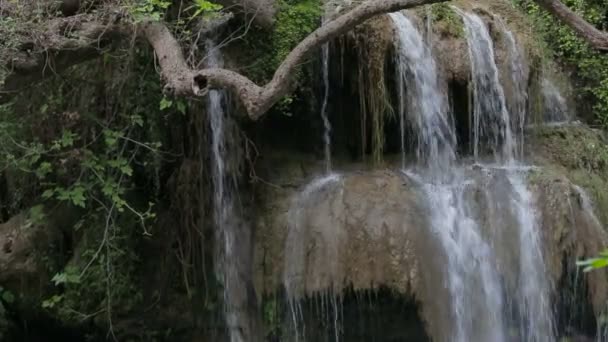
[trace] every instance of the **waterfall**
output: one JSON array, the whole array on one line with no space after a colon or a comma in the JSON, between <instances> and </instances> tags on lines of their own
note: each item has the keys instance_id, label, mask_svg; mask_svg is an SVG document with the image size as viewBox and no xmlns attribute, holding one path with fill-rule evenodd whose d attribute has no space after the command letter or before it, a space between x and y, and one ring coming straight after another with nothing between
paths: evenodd
<instances>
[{"instance_id":1,"label":"waterfall","mask_svg":"<svg viewBox=\"0 0 608 342\"><path fill-rule=\"evenodd\" d=\"M445 326L454 326L454 341L505 341L502 325L502 297L500 281L492 262L494 258L491 248L482 238L477 220L472 217L470 208L465 196L468 186L461 169L455 166L455 134L447 118L446 95L440 90L436 65L429 48L418 31L407 17L400 13L391 13L390 17L396 29L398 54L396 63L400 102L399 114L402 119L407 116L412 123L417 134L417 155L421 167L416 171L406 171L408 175L419 182L426 197L431 216L431 229L440 241L447 254L447 284L452 302L453 325L446 321ZM408 91L407 106L404 97L406 87Z\"/></svg>"},{"instance_id":2,"label":"waterfall","mask_svg":"<svg viewBox=\"0 0 608 342\"><path fill-rule=\"evenodd\" d=\"M234 193L228 181L227 163L228 159L226 133L228 118L224 109L225 95L223 91L217 90L210 90L208 95L207 112L212 135L211 147L212 155L212 178L214 193L214 221L217 233L218 252L216 258L216 271L223 283L224 289L223 297L225 308L225 317L231 342L244 342L250 340L249 319L247 312L247 284L239 273L240 269L245 267L242 256L248 254L238 250L248 248L249 241L239 230L234 201L233 197ZM222 55L212 40L208 40L205 45L208 52L206 64L210 67L223 67Z\"/></svg>"},{"instance_id":3,"label":"waterfall","mask_svg":"<svg viewBox=\"0 0 608 342\"><path fill-rule=\"evenodd\" d=\"M543 98L543 121L547 123L561 123L568 122L570 118L569 118L567 102L562 95L559 90L551 80L547 78L543 78L541 85L541 90Z\"/></svg>"},{"instance_id":4,"label":"waterfall","mask_svg":"<svg viewBox=\"0 0 608 342\"><path fill-rule=\"evenodd\" d=\"M429 48L421 35L406 16L400 13L391 13L389 15L396 29L396 76L399 100L399 112L401 131L402 166L405 167L405 147L404 128L406 117L411 121L417 136L416 155L430 171L434 172L433 177L439 177L446 174L447 170L455 160L455 149L456 139L452 128L445 114L447 112L446 97L440 90L436 64Z\"/></svg>"},{"instance_id":5,"label":"waterfall","mask_svg":"<svg viewBox=\"0 0 608 342\"><path fill-rule=\"evenodd\" d=\"M511 125L503 88L500 82L498 69L494 60L494 49L492 40L485 24L479 16L464 12L456 7L452 7L463 19L471 64L474 93L473 123L474 147L474 155L477 160L484 151L480 151L480 144L487 145L497 161L512 161L515 153L515 142L511 133Z\"/></svg>"},{"instance_id":6,"label":"waterfall","mask_svg":"<svg viewBox=\"0 0 608 342\"><path fill-rule=\"evenodd\" d=\"M497 259L493 246L500 242L488 238L483 232L497 227L481 227L481 221L467 192L476 181L468 176L465 168L455 165L455 135L447 117L446 97L438 85L437 69L429 48L409 19L401 13L392 13L390 17L396 29L396 67L399 102L399 115L402 129L406 121L410 123L417 137L416 151L419 166L405 172L420 183L428 203L432 231L440 241L447 255L447 285L450 292L453 317L454 341L507 341L508 335L504 324L511 313L502 298L507 290L502 283L498 265L507 261ZM505 174L507 186L494 189L506 193L508 199L507 208L516 225L520 257L518 265L508 265L518 269L518 282L514 290L516 306L519 310L516 318L519 335L525 341L554 341L551 309L549 301L550 285L546 277L533 201L522 172L516 158L518 154L518 142L523 143L523 127L526 98L525 90L520 84L525 77L522 57L512 32L504 30L509 47L510 72L514 86L512 107L516 115L513 128L504 91L494 57L494 47L485 23L477 16L454 8L463 19L470 54L474 90L473 127L475 140L474 155L479 161L483 153L491 153L495 164L490 167L478 165L493 177ZM406 148L402 131L402 149ZM515 138L514 127L520 136Z\"/></svg>"},{"instance_id":7,"label":"waterfall","mask_svg":"<svg viewBox=\"0 0 608 342\"><path fill-rule=\"evenodd\" d=\"M330 123L327 111L329 95L329 57L330 59L329 43L324 43L321 48L321 68L323 84L323 98L321 108L321 116L324 127L323 137L325 164L325 170L328 175L331 171L332 167L331 158L331 123ZM330 3L326 1L325 8L325 13L322 19L322 25L325 25L331 14L330 11Z\"/></svg>"},{"instance_id":8,"label":"waterfall","mask_svg":"<svg viewBox=\"0 0 608 342\"><path fill-rule=\"evenodd\" d=\"M463 19L470 53L474 87L475 154L478 158L480 137L489 140L496 161L504 163L510 185L511 205L517 220L520 250L519 279L516 302L519 309L519 335L526 341L554 341L552 310L549 301L551 285L547 278L542 252L539 231L532 198L525 181L524 176L518 169L515 154L518 150L513 134L503 89L498 78L498 69L495 62L493 44L486 26L479 16L455 9ZM523 72L522 59L512 33L505 29L505 35L509 44L511 75L514 85L514 106L519 129L523 131L523 123L525 119L524 105L526 96L517 84L522 82Z\"/></svg>"},{"instance_id":9,"label":"waterfall","mask_svg":"<svg viewBox=\"0 0 608 342\"><path fill-rule=\"evenodd\" d=\"M331 164L331 125L328 117L327 110L328 101L329 95L329 44L325 43L322 47L322 70L324 89L324 95L321 110L321 115L324 126L324 131L323 138L324 144L325 166L327 173L331 172L332 167Z\"/></svg>"},{"instance_id":10,"label":"waterfall","mask_svg":"<svg viewBox=\"0 0 608 342\"><path fill-rule=\"evenodd\" d=\"M307 216L306 209L315 204L327 189L336 185L341 181L341 175L331 173L322 177L314 179L294 198L289 208L288 217L288 229L285 248L286 253L283 274L283 283L290 309L291 320L294 328L294 340L298 341L305 337L305 329L300 329L300 323L303 319L300 304L300 300L308 294L306 289L307 277L311 271L306 269L307 246L301 243L306 240L306 235L311 233L306 230L306 222L312 218ZM324 248L325 256L323 271L319 267L319 272L327 271L333 273L337 272L338 238L329 226L321 232L325 237L324 241L332 241ZM332 288L320 297L323 301L327 300L333 308L331 320L334 326L335 341L339 342L339 329L338 304L337 291ZM327 313L323 310L323 314Z\"/></svg>"},{"instance_id":11,"label":"waterfall","mask_svg":"<svg viewBox=\"0 0 608 342\"><path fill-rule=\"evenodd\" d=\"M519 288L517 292L517 303L519 307L519 316L520 322L519 327L520 335L525 341L538 342L555 340L553 322L553 314L550 301L551 285L547 275L547 271L544 263L537 219L535 214L532 196L525 183L523 176L515 171L508 171L508 178L512 188L512 205L516 210L516 215L519 227L520 258L519 269Z\"/></svg>"},{"instance_id":12,"label":"waterfall","mask_svg":"<svg viewBox=\"0 0 608 342\"><path fill-rule=\"evenodd\" d=\"M524 144L524 131L526 119L528 94L527 87L528 80L524 65L525 64L524 55L514 36L513 32L509 29L503 21L497 18L507 43L509 62L509 71L511 78L512 90L510 111L515 117L513 128L516 128L516 143L519 148L517 152L520 157L523 156Z\"/></svg>"},{"instance_id":13,"label":"waterfall","mask_svg":"<svg viewBox=\"0 0 608 342\"><path fill-rule=\"evenodd\" d=\"M434 326L450 330L441 334L456 342L504 342L515 340L530 342L556 341L550 300L552 288L543 259L541 237L534 199L525 178L530 167L523 164L523 129L527 113L526 72L524 56L513 34L506 26L501 27L508 54L509 80L513 84L507 100L496 63L493 43L485 23L480 17L453 7L463 19L470 60L473 89L473 107L474 165L458 160L456 150L457 138L437 66L430 46L432 40L426 39L407 16L402 13L390 13L389 17L394 28L394 48L395 81L401 144L401 170L416 186L428 212L429 229L421 229L423 235L443 250L436 254L442 260L433 264L442 283L437 285L437 290L444 291L449 299L445 306L449 314L431 318ZM326 112L328 99L328 53L326 45L322 51L324 92L321 114L325 127L324 137L327 172L304 187L292 201L287 214L283 282L295 331L294 340L306 339L300 299L308 295L321 292L321 303L333 303L333 315L321 312L323 319L333 321L336 342L340 339L338 306L340 289L337 278L341 271L338 259L344 252L338 247L349 231L336 228L346 224L327 207L318 205L328 198L333 198L330 207L344 206L343 192L334 197L322 197L330 191L344 191L343 176L331 173L330 150L330 127ZM406 164L406 141L405 132L408 127L413 133L414 149L417 159L411 167ZM302 241L310 241L310 235L321 236L322 245L313 260L308 259L309 247Z\"/></svg>"}]
</instances>

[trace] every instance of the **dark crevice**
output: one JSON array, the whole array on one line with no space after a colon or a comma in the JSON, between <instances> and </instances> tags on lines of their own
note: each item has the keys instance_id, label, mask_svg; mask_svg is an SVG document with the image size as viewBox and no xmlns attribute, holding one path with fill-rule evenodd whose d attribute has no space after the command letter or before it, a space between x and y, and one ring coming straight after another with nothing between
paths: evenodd
<instances>
[{"instance_id":1,"label":"dark crevice","mask_svg":"<svg viewBox=\"0 0 608 342\"><path fill-rule=\"evenodd\" d=\"M472 144L473 140L472 131L472 109L470 105L469 86L468 82L464 82L453 79L449 83L449 98L452 116L456 132L458 153L463 156L472 154L473 150Z\"/></svg>"},{"instance_id":2,"label":"dark crevice","mask_svg":"<svg viewBox=\"0 0 608 342\"><path fill-rule=\"evenodd\" d=\"M266 341L290 341L295 339L290 337L295 336L295 330L299 331L297 336L303 341L326 342L344 341L355 342L387 342L410 341L424 342L430 339L425 329L425 325L420 315L420 307L414 298L397 293L385 287L375 290L359 290L347 289L339 296L333 296L326 293L313 295L304 299L297 304L298 316L294 324L292 307L282 303L284 320L281 329L276 329L274 335Z\"/></svg>"},{"instance_id":3,"label":"dark crevice","mask_svg":"<svg viewBox=\"0 0 608 342\"><path fill-rule=\"evenodd\" d=\"M585 276L571 261L575 259L570 255L564 255L562 262L562 266L565 271L559 282L557 287L558 291L556 301L556 321L558 329L558 335L574 341L594 341L596 333L597 323L590 297Z\"/></svg>"}]
</instances>

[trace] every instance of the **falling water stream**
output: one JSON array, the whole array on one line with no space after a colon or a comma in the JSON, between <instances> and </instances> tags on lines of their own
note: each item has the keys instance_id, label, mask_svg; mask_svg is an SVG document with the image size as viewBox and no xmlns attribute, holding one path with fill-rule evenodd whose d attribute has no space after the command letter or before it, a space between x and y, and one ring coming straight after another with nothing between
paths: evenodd
<instances>
[{"instance_id":1,"label":"falling water stream","mask_svg":"<svg viewBox=\"0 0 608 342\"><path fill-rule=\"evenodd\" d=\"M466 194L470 184L474 184L477 180L468 178L464 169L455 164L455 150L456 140L454 130L448 123L445 95L438 85L437 68L428 48L419 32L407 17L399 12L389 15L396 28L398 59L396 68L400 101L399 113L402 121L411 121L417 136L417 154L419 166L406 172L422 185L429 204L431 227L441 242L448 257L447 280L452 299L455 341L506 341L509 337L505 324L509 315L503 296L508 290L502 284L498 261L493 248L495 242L483 235L482 222L474 215L474 205ZM494 47L485 23L478 16L455 9L463 20L468 43L474 91L473 109L475 146L474 153L476 160L480 160L482 154L490 152L493 157L491 174L506 174L511 210L517 224L515 233L520 239L519 280L515 294L516 305L519 310L517 317L518 336L526 341L554 341L551 313L549 302L550 289L543 261L533 201L516 158L519 151L518 144L524 141L514 135L509 110L494 57ZM511 32L505 29L504 33L508 43L512 82L517 85L523 78L522 55ZM526 92L516 86L513 95L513 108L516 112L515 129L522 134L525 117ZM407 99L402 99L407 88Z\"/></svg>"},{"instance_id":2,"label":"falling water stream","mask_svg":"<svg viewBox=\"0 0 608 342\"><path fill-rule=\"evenodd\" d=\"M414 127L414 131L417 135L416 150L418 160L422 162L429 171L434 172L433 177L437 178L446 174L448 169L455 160L455 149L456 139L452 129L444 114L447 108L444 94L439 90L437 69L435 61L424 39L406 16L400 13L388 14L396 27L396 76L399 100L399 112L401 131L402 163L405 163L405 148L404 127L406 119L409 119ZM416 113L408 117L407 113ZM404 89L408 89L407 95Z\"/></svg>"},{"instance_id":3,"label":"falling water stream","mask_svg":"<svg viewBox=\"0 0 608 342\"><path fill-rule=\"evenodd\" d=\"M212 172L212 177L214 193L214 217L218 246L216 261L216 272L219 276L224 286L224 291L223 295L226 324L231 342L244 342L249 340L249 319L247 315L247 289L239 273L239 269L243 267L239 252L236 247L237 243L242 246L243 237L238 236L238 220L235 219L236 213L232 190L227 170L228 157L225 134L227 126L227 118L225 110L225 96L223 91L217 90L210 90L208 95L207 110L212 136L211 146L213 167ZM222 55L212 40L206 41L207 57L207 65L211 67L223 67Z\"/></svg>"},{"instance_id":4,"label":"falling water stream","mask_svg":"<svg viewBox=\"0 0 608 342\"><path fill-rule=\"evenodd\" d=\"M331 171L332 167L331 158L331 124L327 112L329 96L329 57L330 59L329 43L324 43L321 48L321 68L323 84L323 98L321 108L321 116L324 127L323 135L325 166L325 170L328 175ZM328 19L330 6L326 3L325 15L323 16L322 23L324 25Z\"/></svg>"},{"instance_id":5,"label":"falling water stream","mask_svg":"<svg viewBox=\"0 0 608 342\"><path fill-rule=\"evenodd\" d=\"M329 94L329 44L325 43L322 47L322 56L321 60L322 64L322 73L324 89L323 99L321 109L321 115L324 127L323 139L324 145L325 167L327 173L331 172L332 165L331 164L331 125L328 116L327 110Z\"/></svg>"},{"instance_id":6,"label":"falling water stream","mask_svg":"<svg viewBox=\"0 0 608 342\"><path fill-rule=\"evenodd\" d=\"M502 30L508 51L510 80L512 84L512 98L507 101L494 55L494 47L486 25L479 16L452 7L463 19L471 65L471 77L473 88L473 109L474 164L463 164L456 156L457 139L447 103L447 95L440 83L439 72L427 40L404 13L393 13L389 15L395 29L395 79L397 88L402 170L420 189L428 209L429 235L439 243L446 257L441 274L450 299L445 308L451 312L446 322L440 322L439 326L449 328L449 341L462 342L510 341L545 342L555 341L555 336L550 301L551 289L543 259L534 199L527 187L526 176L530 168L520 162L523 155L523 126L526 119L527 93L521 84L525 79L523 56L512 32L503 25ZM331 173L329 126L326 110L329 93L327 46L322 49L324 96L321 109L324 128L326 175L315 179L294 198L289 208L283 279L298 339L299 299L304 295L306 247L300 244L305 238L308 217L303 214L306 208L319 202L325 190L342 187L341 176ZM409 167L406 163L406 145L405 132L408 127L413 133L417 162ZM506 260L500 238L506 236L513 240L518 251L517 257ZM471 193L480 188L490 202L485 210ZM336 245L332 241L339 238L330 226L319 234L326 234L327 247ZM331 268L338 251L328 249L326 270ZM338 317L334 315L335 341L339 340ZM514 250L507 250L506 255L513 255ZM504 221L499 218L502 214L508 216ZM332 291L327 298L336 298ZM506 280L507 274L515 275Z\"/></svg>"},{"instance_id":7,"label":"falling water stream","mask_svg":"<svg viewBox=\"0 0 608 342\"><path fill-rule=\"evenodd\" d=\"M568 107L565 99L555 84L549 78L543 78L541 85L541 90L543 98L543 121L546 123L564 123L569 121Z\"/></svg>"},{"instance_id":8,"label":"falling water stream","mask_svg":"<svg viewBox=\"0 0 608 342\"><path fill-rule=\"evenodd\" d=\"M519 157L523 157L524 141L524 131L526 120L528 94L526 89L528 81L525 69L525 62L524 55L521 48L517 42L513 33L500 18L496 18L507 44L509 63L509 67L508 72L511 79L512 94L511 95L510 112L514 118L512 128L516 133L516 143L519 149L516 151Z\"/></svg>"},{"instance_id":9,"label":"falling water stream","mask_svg":"<svg viewBox=\"0 0 608 342\"><path fill-rule=\"evenodd\" d=\"M312 181L293 199L288 212L288 228L285 250L285 261L283 275L283 281L289 305L291 320L293 324L295 341L305 340L306 333L305 328L302 324L303 320L301 307L299 302L306 294L304 290L307 272L306 268L307 246L302 243L310 233L306 230L308 221L312 219L306 215L306 209L317 202L329 188L339 185L342 178L339 174L329 173ZM336 291L332 288L325 293L321 295L321 315L326 316L331 311L331 318L326 320L333 322L335 341L339 342L338 323L338 305L339 299ZM338 238L333 232L330 226L322 231L325 241L333 241L333 243L328 243L324 251L325 255L325 269L334 273L337 269L338 252L336 249L337 243L334 241ZM330 310L325 310L327 305L332 306Z\"/></svg>"},{"instance_id":10,"label":"falling water stream","mask_svg":"<svg viewBox=\"0 0 608 342\"><path fill-rule=\"evenodd\" d=\"M523 143L523 138L515 139L503 89L499 80L498 69L495 62L493 44L486 26L479 16L456 9L464 21L471 60L474 88L475 151L477 159L479 151L478 145L482 140L492 144L491 149L494 154L495 161L505 169L510 185L509 193L513 210L515 214L519 239L519 280L516 292L516 301L519 312L518 336L525 341L555 341L550 301L551 285L547 278L541 246L540 237L533 200L516 157L518 140ZM503 33L509 43L510 73L514 85L522 81L522 56L511 32L503 26ZM516 86L512 95L518 123L516 127L522 130L525 119L525 92Z\"/></svg>"},{"instance_id":11,"label":"falling water stream","mask_svg":"<svg viewBox=\"0 0 608 342\"><path fill-rule=\"evenodd\" d=\"M435 62L420 33L406 16L400 13L391 13L390 17L396 28L396 42L398 54L397 79L401 82L399 95L403 96L401 89L408 87L408 100L401 99L401 103L408 103L400 107L400 116L408 116L414 127L417 134L417 149L418 161L421 166L407 172L408 175L419 182L426 195L430 212L430 222L432 231L439 239L447 255L447 284L452 302L454 341L504 341L501 311L495 309L502 307L501 286L492 262L494 258L490 247L482 238L477 221L472 217L465 195L468 183L464 177L463 170L455 165L455 148L456 140L453 128L448 124L445 96L438 84L438 75Z\"/></svg>"},{"instance_id":12,"label":"falling water stream","mask_svg":"<svg viewBox=\"0 0 608 342\"><path fill-rule=\"evenodd\" d=\"M504 91L499 79L499 72L494 59L494 49L492 40L485 24L481 18L474 14L464 12L455 7L451 7L463 18L468 45L471 64L474 99L473 117L474 125L474 155L477 160L484 151L479 151L482 145L488 148L498 163L502 161L510 163L514 157L515 149L515 142L511 133L511 122L506 103Z\"/></svg>"}]
</instances>

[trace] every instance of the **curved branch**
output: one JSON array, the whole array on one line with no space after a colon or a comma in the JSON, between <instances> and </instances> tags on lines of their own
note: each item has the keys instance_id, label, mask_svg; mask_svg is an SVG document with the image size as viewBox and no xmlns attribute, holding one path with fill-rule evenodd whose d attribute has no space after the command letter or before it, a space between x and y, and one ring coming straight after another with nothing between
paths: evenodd
<instances>
[{"instance_id":1,"label":"curved branch","mask_svg":"<svg viewBox=\"0 0 608 342\"><path fill-rule=\"evenodd\" d=\"M0 90L0 103L6 102L15 94L26 88L32 83L36 82L59 73L73 65L78 64L97 57L104 51L110 48L114 43L122 41L130 33L125 25L119 24L119 18L115 16L101 18L88 15L78 15L66 18L57 18L46 23L43 28L28 33L28 38L21 41L19 46L2 51L0 68L5 69L7 73L6 78L2 79ZM0 51L3 47L0 43Z\"/></svg>"},{"instance_id":2,"label":"curved branch","mask_svg":"<svg viewBox=\"0 0 608 342\"><path fill-rule=\"evenodd\" d=\"M330 21L312 33L295 47L277 69L271 81L263 86L257 85L246 77L233 71L222 69L210 69L194 70L188 65L178 42L167 27L162 22L148 22L137 24L136 32L151 44L158 57L162 77L165 83L165 89L179 95L204 95L210 88L221 88L229 90L238 97L252 120L257 120L263 115L282 97L286 95L292 90L293 76L298 67L308 55L333 38L345 33L356 26L377 15L434 3L444 2L449 0L367 0L352 10ZM53 33L46 39L38 39L30 45L40 45L35 54L31 53L27 43L10 62L9 69L10 73L0 93L0 103L22 86L84 60L95 57L107 44L126 36L133 31L133 27L117 23L117 18L106 20L102 23L88 22L80 16L62 18L51 24L46 32ZM595 48L602 51L608 51L608 34L599 30L569 9L558 0L533 0L572 28ZM64 27L71 27L66 34Z\"/></svg>"},{"instance_id":3,"label":"curved branch","mask_svg":"<svg viewBox=\"0 0 608 342\"><path fill-rule=\"evenodd\" d=\"M162 75L166 83L166 88L180 95L192 94L197 95L202 95L210 88L223 88L232 91L241 101L251 119L256 120L266 113L280 98L288 94L292 88L293 75L298 67L308 55L333 38L347 32L356 26L377 15L434 3L444 2L447 0L368 0L345 14L340 16L314 31L294 48L277 69L271 81L262 87L259 86L244 76L226 69L205 69L198 71L191 70L186 63L178 43L164 24L157 22L150 22L143 25L143 34L155 50L158 57Z\"/></svg>"},{"instance_id":4,"label":"curved branch","mask_svg":"<svg viewBox=\"0 0 608 342\"><path fill-rule=\"evenodd\" d=\"M533 0L539 5L572 29L582 38L588 42L593 48L602 51L608 52L608 33L601 31L578 15L559 0Z\"/></svg>"}]
</instances>

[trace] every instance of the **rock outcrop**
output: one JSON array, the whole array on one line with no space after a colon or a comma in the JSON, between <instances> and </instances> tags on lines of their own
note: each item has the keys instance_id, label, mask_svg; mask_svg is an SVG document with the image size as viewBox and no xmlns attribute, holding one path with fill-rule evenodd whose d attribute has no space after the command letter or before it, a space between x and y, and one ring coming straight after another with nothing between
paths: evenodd
<instances>
[{"instance_id":1,"label":"rock outcrop","mask_svg":"<svg viewBox=\"0 0 608 342\"><path fill-rule=\"evenodd\" d=\"M440 326L451 319L439 303L449 303L444 286L447 260L429 225L429 214L418 185L400 172L376 170L346 173L317 178L306 186L266 187L257 195L263 199L257 210L260 214L256 229L256 255L255 262L257 291L267 294L285 290L289 298L296 299L327 292L340 294L347 289L372 290L385 287L419 301L422 315L432 336L441 340L437 333L450 330ZM557 287L576 274L575 260L597 256L608 244L608 235L593 212L592 203L583 190L549 164L526 171L537 212L537 220L542 233L543 257L555 291L554 296L578 291L585 294L580 304L590 306L597 317L604 309L608 291L607 272L599 271L581 277L582 289ZM485 236L490 238L507 288L517 286L519 271L506 265L519 265L517 236L513 231L515 214L508 209L510 198L501 196L501 188L507 182L506 171L473 167L466 170L467 178L472 180L466 193L475 203L471 209ZM287 181L285 177L283 172L282 184L297 184L297 180Z\"/></svg>"}]
</instances>

